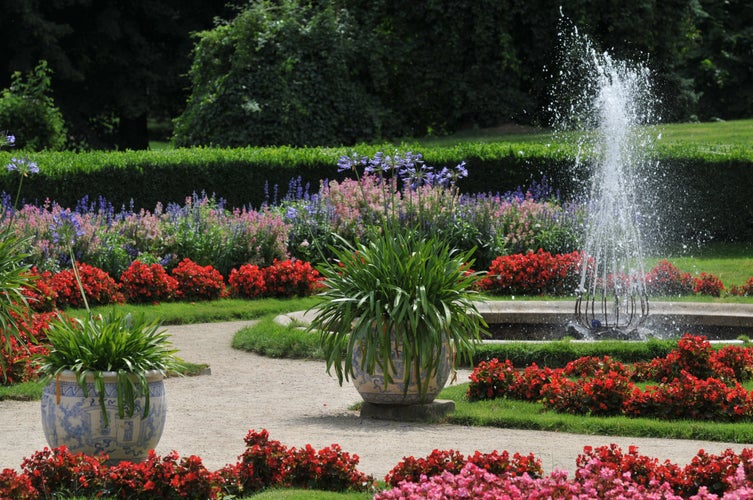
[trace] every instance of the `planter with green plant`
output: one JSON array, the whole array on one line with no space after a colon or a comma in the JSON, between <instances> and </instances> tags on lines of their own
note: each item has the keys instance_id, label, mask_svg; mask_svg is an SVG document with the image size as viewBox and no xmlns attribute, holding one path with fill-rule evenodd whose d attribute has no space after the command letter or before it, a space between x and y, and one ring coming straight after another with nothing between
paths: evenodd
<instances>
[{"instance_id":1,"label":"planter with green plant","mask_svg":"<svg viewBox=\"0 0 753 500\"><path fill-rule=\"evenodd\" d=\"M43 389L41 407L42 421L46 439L51 447L65 446L74 453L81 452L91 455L106 453L113 462L143 460L157 444L164 428L167 409L163 377L176 363L166 333L159 330L158 324L148 322L142 317L113 312L101 317L89 316L83 319L72 319L61 316L51 324L47 337L50 347L49 352L39 357L40 371L48 382Z\"/></svg>"},{"instance_id":2,"label":"planter with green plant","mask_svg":"<svg viewBox=\"0 0 753 500\"><path fill-rule=\"evenodd\" d=\"M80 226L75 214L66 211L55 223L54 235L68 248L75 277L89 314L82 319L71 319L61 313L51 324L47 334L50 351L37 357L41 375L47 380L41 403L43 428L48 442L53 448L64 445L74 453L81 452L91 455L107 454L111 462L143 460L159 441L165 424L166 406L164 379L167 373L180 365L166 332L160 330L159 324L115 310L103 316L95 316L91 313L72 250L74 239L80 235Z\"/></svg>"},{"instance_id":3,"label":"planter with green plant","mask_svg":"<svg viewBox=\"0 0 753 500\"><path fill-rule=\"evenodd\" d=\"M309 329L319 331L328 372L334 369L339 382L352 379L365 402L379 404L414 404L431 402L443 387L454 368L458 356L470 358L487 326L474 303L475 292L472 287L479 275L471 271L473 250L461 252L452 248L439 237L433 236L420 225L424 215L420 199L421 192L400 192L396 190L397 177L404 173L411 178L401 177L409 191L417 176L426 174L416 156L407 155L388 158L379 156L370 162L358 160L358 164L367 164L378 167L367 171L379 176L378 183L383 190L379 200L384 206L366 229L363 241L352 244L340 238L340 244L329 249L334 257L317 268L324 277L323 291L319 294L324 300L313 307L314 315ZM415 204L398 206L397 200L415 196ZM386 178L388 170L395 176Z\"/></svg>"}]
</instances>

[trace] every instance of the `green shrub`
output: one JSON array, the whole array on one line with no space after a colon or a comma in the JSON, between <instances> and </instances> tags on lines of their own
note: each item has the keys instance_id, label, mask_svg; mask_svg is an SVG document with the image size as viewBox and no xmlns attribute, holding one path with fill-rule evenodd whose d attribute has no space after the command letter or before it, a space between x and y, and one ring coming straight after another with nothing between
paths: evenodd
<instances>
[{"instance_id":1,"label":"green shrub","mask_svg":"<svg viewBox=\"0 0 753 500\"><path fill-rule=\"evenodd\" d=\"M339 12L327 3L320 7L291 0L273 3L265 1L253 2L232 21L200 34L194 53L194 60L190 73L193 89L185 111L175 122L175 143L181 146L196 145L232 146L285 144L296 145L350 144L380 135L377 102L350 73L357 57L352 40L360 35L354 32L345 12Z\"/></svg>"},{"instance_id":2,"label":"green shrub","mask_svg":"<svg viewBox=\"0 0 753 500\"><path fill-rule=\"evenodd\" d=\"M496 358L502 360L508 359L516 366L527 366L534 363L540 366L547 366L551 368L561 368L571 361L583 357L602 357L607 355L617 361L624 363L632 363L638 361L649 361L657 357L663 357L677 347L677 340L660 340L652 339L642 342L607 341L591 342L573 342L566 340L540 343L521 342L485 343L477 347L474 357L474 365L481 361L486 361Z\"/></svg>"},{"instance_id":3,"label":"green shrub","mask_svg":"<svg viewBox=\"0 0 753 500\"><path fill-rule=\"evenodd\" d=\"M50 95L51 71L43 59L25 78L20 72L15 72L12 76L10 88L4 89L0 95L0 129L13 134L16 138L16 148L37 151L48 149L53 150L60 150L64 148L66 140L66 130L62 115Z\"/></svg>"}]
</instances>

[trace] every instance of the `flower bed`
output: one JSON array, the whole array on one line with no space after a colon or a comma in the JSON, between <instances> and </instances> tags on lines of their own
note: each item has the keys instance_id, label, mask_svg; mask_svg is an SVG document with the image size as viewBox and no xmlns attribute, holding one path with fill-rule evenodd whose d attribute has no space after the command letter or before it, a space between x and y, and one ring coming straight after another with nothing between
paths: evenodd
<instances>
[{"instance_id":1,"label":"flower bed","mask_svg":"<svg viewBox=\"0 0 753 500\"><path fill-rule=\"evenodd\" d=\"M211 265L200 265L190 259L184 259L170 271L163 265L134 260L117 280L100 268L79 262L80 274L90 305L121 303L152 303L174 300L210 300L227 296L250 298L304 296L317 292L320 279L318 273L310 263L295 259L273 260L270 265L264 266L248 263L232 269L226 278ZM565 295L575 288L580 272L580 252L555 256L541 250L535 253L501 256L494 260L485 278L479 281L479 288L491 294L549 295ZM47 311L59 308L84 306L72 270L67 269L54 273L33 268L33 273L38 277L37 290L28 290L28 297L33 308L38 311ZM647 276L650 291L680 293L681 289L690 290L692 286L711 294L721 293L718 288L706 286L716 280L705 274L695 279L681 273L668 262L661 261ZM735 288L735 292L745 294L744 288Z\"/></svg>"},{"instance_id":2,"label":"flower bed","mask_svg":"<svg viewBox=\"0 0 753 500\"><path fill-rule=\"evenodd\" d=\"M516 369L509 360L502 362L497 359L480 362L472 372L467 396L471 401L501 397L538 401L547 409L579 415L620 415L669 419L683 418L717 421L744 421L753 417L753 394L739 384L751 378L753 367L753 347L727 346L715 351L704 336L685 335L678 343L678 347L665 357L628 366L606 356L602 358L585 357L568 363L563 369L540 368L534 364L522 370ZM634 384L638 381L656 381L657 385L647 385L643 390Z\"/></svg>"},{"instance_id":3,"label":"flower bed","mask_svg":"<svg viewBox=\"0 0 753 500\"><path fill-rule=\"evenodd\" d=\"M200 266L189 259L185 259L169 273L159 264L150 264L134 261L117 282L103 270L81 263L78 270L89 305L119 304L127 301L131 303L154 303L173 300L211 300L231 295L246 298L308 296L316 292L320 285L320 277L310 264L294 260L274 261L272 265L263 268L247 265L232 271L227 284L221 274L211 266ZM83 307L83 301L73 271L69 269L55 274L34 269L30 272L35 278L35 288L24 290L31 311L21 321L21 328L17 338L13 336L6 337L0 327L0 366L4 367L0 375L0 383L7 385L36 379L33 355L46 353L45 334L50 320L57 315L57 310L69 307Z\"/></svg>"},{"instance_id":4,"label":"flower bed","mask_svg":"<svg viewBox=\"0 0 753 500\"><path fill-rule=\"evenodd\" d=\"M254 265L248 264L232 270L227 283L222 275L210 265L201 266L189 259L185 259L169 273L160 263L147 264L137 260L115 281L108 273L89 265L79 264L79 273L90 305L128 303L153 303L175 300L212 300L229 296L250 298L308 296L318 291L320 279L318 272L308 263L294 260L274 261L272 265L260 268ZM27 296L30 306L38 312L69 307L83 307L82 299L72 270L65 270L55 274L36 271L36 290L27 290Z\"/></svg>"},{"instance_id":5,"label":"flower bed","mask_svg":"<svg viewBox=\"0 0 753 500\"><path fill-rule=\"evenodd\" d=\"M105 466L106 456L93 457L81 454L72 454L64 447L39 451L23 461L20 474L10 468L0 472L0 498L29 499L58 497L56 495L98 497L103 495L130 499L185 498L201 500L231 496L247 495L271 487L294 487L333 491L364 491L373 487L374 479L356 470L360 457L344 452L336 443L317 451L309 445L299 449L289 447L270 439L266 429L259 432L251 430L245 438L246 447L236 464L228 465L217 471L208 471L198 456L181 457L174 451L161 458L152 451L143 463L122 462L114 466Z\"/></svg>"},{"instance_id":6,"label":"flower bed","mask_svg":"<svg viewBox=\"0 0 753 500\"><path fill-rule=\"evenodd\" d=\"M224 201L203 194L187 197L184 205L158 205L152 210L116 209L102 197L94 202L85 197L73 208L65 208L47 199L41 206L26 204L18 210L8 195L0 195L0 228L6 226L27 243L27 263L52 274L71 268L71 259L115 277L122 275L136 260L148 265L159 263L171 271L188 260L210 266L226 277L243 266L274 267L281 261L319 262L332 256L328 245L340 237L352 243L369 237L368 226L379 226L385 221L411 221L427 235L439 235L452 247L465 252L475 247L474 257L479 268L490 270L481 285L489 293L527 295L572 295L579 281L581 230L587 206L562 201L546 179L506 194L481 193L461 196L455 182L469 174L464 162L452 169L427 166L420 153L379 152L369 159L356 153L339 158L338 169L356 174L341 181L322 181L314 194L294 179L281 201L259 208L226 208ZM661 295L698 294L717 296L727 292L718 277L705 273L693 278L664 260L646 275L648 292ZM200 284L189 282L191 288L175 287L152 291L155 300L167 300L182 293L191 299L223 293L213 277ZM35 163L26 160L21 166L11 163L7 169L20 172L20 180L39 171ZM68 222L77 228L68 248L60 241L57 229ZM729 292L744 295L750 293L751 283L733 287ZM69 277L61 275L60 291L69 291ZM287 293L288 283L281 290L271 289L269 294ZM234 292L248 295L241 283ZM76 305L76 296L68 297L69 304Z\"/></svg>"},{"instance_id":7,"label":"flower bed","mask_svg":"<svg viewBox=\"0 0 753 500\"><path fill-rule=\"evenodd\" d=\"M379 492L374 478L358 470L359 456L344 452L337 443L317 451L309 445L291 448L269 437L268 432L251 430L244 439L246 447L236 463L214 471L207 470L199 456L181 457L174 451L161 458L153 452L141 463L122 462L113 466L105 465L106 456L95 457L71 453L64 447L37 451L22 462L20 472L7 468L0 472L0 498L33 499L69 496L109 497L135 499L169 498L208 499L249 495L270 487L290 487L330 491L374 491L376 499L417 498L476 498L487 499L572 498L681 499L708 500L722 498L750 498L753 493L753 449L743 449L739 454L728 449L718 456L701 451L685 466L642 455L632 445L626 452L613 444L596 448L586 446L576 460L574 476L558 469L545 476L539 459L533 455L510 454L506 451L474 454L466 457L454 450L435 450L425 458L405 457L384 478L388 488Z\"/></svg>"}]
</instances>

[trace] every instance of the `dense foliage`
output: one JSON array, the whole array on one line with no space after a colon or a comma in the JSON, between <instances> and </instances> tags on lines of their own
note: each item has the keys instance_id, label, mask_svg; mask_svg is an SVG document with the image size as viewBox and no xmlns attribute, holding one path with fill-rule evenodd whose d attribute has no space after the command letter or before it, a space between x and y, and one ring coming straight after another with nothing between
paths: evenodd
<instances>
[{"instance_id":1,"label":"dense foliage","mask_svg":"<svg viewBox=\"0 0 753 500\"><path fill-rule=\"evenodd\" d=\"M195 58L191 71L193 86L186 110L175 123L176 143L181 146L196 145L237 146L286 144L295 146L351 143L380 136L378 99L366 91L356 69L361 55L356 52L353 41L361 35L346 15L327 2L318 7L296 1L286 0L281 2L253 2L232 21L202 34L194 52Z\"/></svg>"},{"instance_id":2,"label":"dense foliage","mask_svg":"<svg viewBox=\"0 0 753 500\"><path fill-rule=\"evenodd\" d=\"M723 421L748 421L753 415L753 394L742 387L741 382L752 379L753 347L727 346L717 350L712 347L705 337L686 335L678 343L676 349L666 355L649 361L626 365L609 357L584 357L571 361L563 368L540 367L534 363L522 370L516 369L509 359L502 362L497 359L481 362L474 368L467 395L470 400L491 399L503 397L541 402L546 409L573 414L590 415L622 415L637 417ZM643 389L634 382L649 382Z\"/></svg>"},{"instance_id":3,"label":"dense foliage","mask_svg":"<svg viewBox=\"0 0 753 500\"><path fill-rule=\"evenodd\" d=\"M66 130L62 114L55 104L51 94L51 72L46 62L42 61L25 77L19 71L13 73L10 87L1 91L0 96L0 131L12 130L18 136L15 145L18 149L39 150L62 150L66 144Z\"/></svg>"},{"instance_id":4,"label":"dense foliage","mask_svg":"<svg viewBox=\"0 0 753 500\"><path fill-rule=\"evenodd\" d=\"M359 457L344 451L336 444L317 450L308 444L300 448L290 447L269 438L269 432L250 430L245 439L246 447L236 463L215 471L207 470L199 456L180 457L175 451L161 457L152 452L143 463L122 462L114 466L105 465L104 458L71 453L64 447L37 451L23 461L20 471L6 468L0 472L0 497L31 500L61 496L110 497L136 499L166 498L213 499L228 496L235 498L269 488L291 487L330 491L374 491L377 499L408 498L474 498L485 499L612 498L682 500L712 500L750 497L753 477L753 449L743 449L739 454L729 449L716 456L701 449L685 467L640 454L636 445L625 451L615 444L596 447L586 446L576 459L574 476L560 469L544 475L539 457L502 450L465 456L454 450L435 450L425 457L406 456L384 477L388 487L378 492L374 478L357 470Z\"/></svg>"},{"instance_id":5,"label":"dense foliage","mask_svg":"<svg viewBox=\"0 0 753 500\"><path fill-rule=\"evenodd\" d=\"M65 144L71 148L94 148L145 149L148 144L147 120L167 120L179 113L185 104L187 81L185 75L189 67L193 32L211 27L214 16L233 13L231 5L242 3L237 0L156 0L121 2L108 0L93 2L89 0L46 0L42 2L19 2L5 0L0 3L0 38L3 48L0 52L0 88L6 87L14 71L29 72L42 60L46 60L54 74L52 90L70 132Z\"/></svg>"},{"instance_id":6,"label":"dense foliage","mask_svg":"<svg viewBox=\"0 0 753 500\"><path fill-rule=\"evenodd\" d=\"M281 3L255 2L231 20L201 34L194 55L192 94L177 131L178 143L236 145L241 137L253 144L350 144L365 133L370 140L386 137L452 132L464 127L488 127L511 121L546 124L551 82L568 48L557 50L569 21L596 40L597 47L610 50L619 59L646 60L656 75L656 87L663 103L662 115L667 119L749 116L728 107L719 89L750 92L750 84L742 84L742 75L751 69L734 62L750 48L750 37L735 16L749 14L736 3L721 9L710 3L680 0L665 6L646 1L633 2L616 18L607 4L577 2L559 7L541 2L518 3L493 1L396 3L389 0L373 1L350 0L336 4L287 1ZM360 127L345 126L338 134L329 101L354 112L355 97L360 97ZM296 117L317 127L306 134L292 134L284 128ZM316 49L327 55L315 70L309 64L311 53ZM233 118L230 133L216 134L228 111ZM278 102L286 94L292 104L281 109ZM337 86L327 79L336 71Z\"/></svg>"},{"instance_id":7,"label":"dense foliage","mask_svg":"<svg viewBox=\"0 0 753 500\"><path fill-rule=\"evenodd\" d=\"M485 127L513 121L545 123L551 78L559 66L556 49L562 14L595 40L600 50L610 50L620 59L646 60L657 77L657 89L665 103L662 113L665 119L727 119L751 116L751 13L745 1L677 0L670 2L637 1L622 5L618 16L609 0L569 2L561 6L544 1L514 2L510 0L401 2L351 0L335 2L244 2L240 0L137 0L126 6L114 1L63 0L25 2L3 1L0 34L5 50L0 53L0 87L8 86L13 71L29 72L43 58L55 73L54 94L64 114L74 146L146 148L148 119L166 120L177 116L186 104L191 53L194 46L193 95L189 107L212 106L238 116L223 96L228 91L238 94L231 100L252 112L254 99L263 111L266 102L256 98L266 95L289 96L290 104L268 128L278 135L278 145L302 140L331 140L335 122L347 122L338 145L370 133L371 137L449 132L464 127ZM218 124L233 144L247 126L244 120ZM183 130L180 137L215 140L207 130ZM310 133L301 134L295 116L312 125ZM242 18L255 19L242 34L236 27ZM212 27L215 16L224 18L195 40L190 34ZM291 142L283 122L298 132ZM364 115L334 116L335 109ZM235 77L250 83L244 90ZM242 62L259 62L259 66L242 66ZM226 33L236 33L225 41L219 38Z\"/></svg>"}]
</instances>

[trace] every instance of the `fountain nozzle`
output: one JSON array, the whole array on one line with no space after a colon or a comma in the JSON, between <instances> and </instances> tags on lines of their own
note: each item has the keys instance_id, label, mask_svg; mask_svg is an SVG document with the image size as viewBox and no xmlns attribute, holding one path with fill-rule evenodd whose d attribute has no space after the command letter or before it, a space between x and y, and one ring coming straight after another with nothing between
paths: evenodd
<instances>
[{"instance_id":1,"label":"fountain nozzle","mask_svg":"<svg viewBox=\"0 0 753 500\"><path fill-rule=\"evenodd\" d=\"M605 294L600 296L586 294L583 289L578 289L575 307L575 323L573 327L586 338L597 340L605 339L618 340L634 340L643 338L639 331L649 314L649 303L646 294L619 295L615 293L610 296Z\"/></svg>"}]
</instances>

